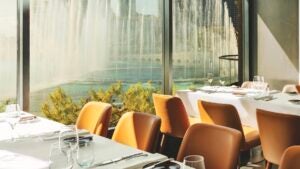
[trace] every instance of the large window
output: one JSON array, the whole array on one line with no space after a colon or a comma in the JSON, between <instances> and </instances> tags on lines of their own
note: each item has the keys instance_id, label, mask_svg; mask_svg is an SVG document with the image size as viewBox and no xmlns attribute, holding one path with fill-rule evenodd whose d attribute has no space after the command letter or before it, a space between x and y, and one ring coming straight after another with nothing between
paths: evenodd
<instances>
[{"instance_id":1,"label":"large window","mask_svg":"<svg viewBox=\"0 0 300 169\"><path fill-rule=\"evenodd\" d=\"M173 76L173 89L186 89L192 86L197 87L207 84L218 85L222 82L226 84L231 84L239 81L242 76L237 73L241 72L243 52L242 35L242 0L174 0L170 1L162 0L24 0L30 3L28 16L27 3L20 7L21 16L17 20L17 0L0 0L0 75L1 79L0 88L0 110L4 108L4 104L15 101L17 88L17 42L20 42L21 48L20 53L25 56L20 56L20 77L22 81L18 83L23 90L20 94L26 108L30 107L29 111L67 124L74 123L82 106L89 101L101 101L111 103L113 107L113 125L125 111L154 112L152 97L152 92L162 92L162 86L165 91L170 91L169 79ZM163 66L171 66L173 71L165 70ZM20 36L17 36L17 28L20 24ZM28 45L30 49L30 63L28 57ZM172 3L170 11L168 3ZM169 20L173 24L168 26ZM172 40L173 44L168 44ZM172 57L167 56L171 53Z\"/></svg>"},{"instance_id":2,"label":"large window","mask_svg":"<svg viewBox=\"0 0 300 169\"><path fill-rule=\"evenodd\" d=\"M139 111L154 112L153 106L150 99L152 92L159 92L161 87L162 71L162 4L160 0L37 0L31 0L30 43L31 58L30 67L30 108L32 112L40 112L50 118L70 124L76 118L69 115L73 113L76 115L84 103L91 100L98 100L112 103L114 107L114 113L121 114L125 111Z\"/></svg>"},{"instance_id":3,"label":"large window","mask_svg":"<svg viewBox=\"0 0 300 169\"><path fill-rule=\"evenodd\" d=\"M173 60L173 77L176 89L186 88L190 86L198 87L205 84L219 85L224 82L227 84L238 82L238 61L241 56L238 50L240 44L238 36L241 36L240 31L240 24L239 20L240 14L239 9L241 9L241 1L233 0L173 0L173 47L174 51ZM209 82L208 80L213 80Z\"/></svg>"},{"instance_id":4,"label":"large window","mask_svg":"<svg viewBox=\"0 0 300 169\"><path fill-rule=\"evenodd\" d=\"M16 0L0 0L0 75L1 79L0 86L0 112L4 111L5 105L10 103L15 102L16 95L16 91L17 83L16 85L17 65L17 4Z\"/></svg>"}]
</instances>

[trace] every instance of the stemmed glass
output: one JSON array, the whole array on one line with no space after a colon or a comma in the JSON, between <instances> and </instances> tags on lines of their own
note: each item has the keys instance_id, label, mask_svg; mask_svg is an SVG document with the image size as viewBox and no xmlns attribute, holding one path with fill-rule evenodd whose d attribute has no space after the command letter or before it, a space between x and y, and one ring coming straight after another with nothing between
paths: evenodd
<instances>
[{"instance_id":1,"label":"stemmed glass","mask_svg":"<svg viewBox=\"0 0 300 169\"><path fill-rule=\"evenodd\" d=\"M184 164L186 166L192 167L196 169L205 169L204 157L199 155L191 155L184 157L183 165Z\"/></svg>"},{"instance_id":2,"label":"stemmed glass","mask_svg":"<svg viewBox=\"0 0 300 169\"><path fill-rule=\"evenodd\" d=\"M11 129L11 133L10 131L11 136L11 140L12 142L16 141L17 136L16 131L17 130L15 130L19 120L18 118L7 117L5 121L8 123Z\"/></svg>"},{"instance_id":3,"label":"stemmed glass","mask_svg":"<svg viewBox=\"0 0 300 169\"><path fill-rule=\"evenodd\" d=\"M92 141L86 140L80 140L78 149L76 155L76 160L78 165L82 168L87 168L91 167L94 161L94 143Z\"/></svg>"},{"instance_id":4,"label":"stemmed glass","mask_svg":"<svg viewBox=\"0 0 300 169\"><path fill-rule=\"evenodd\" d=\"M221 78L220 77L219 82L221 85L221 86L225 86L226 80L225 82L225 78Z\"/></svg>"},{"instance_id":5,"label":"stemmed glass","mask_svg":"<svg viewBox=\"0 0 300 169\"><path fill-rule=\"evenodd\" d=\"M73 162L73 153L75 153L77 151L79 143L78 129L77 128L75 125L66 125L68 126L63 126L60 131L59 136L59 146L64 146L66 144L70 144L71 155L70 156L70 157Z\"/></svg>"},{"instance_id":6,"label":"stemmed glass","mask_svg":"<svg viewBox=\"0 0 300 169\"><path fill-rule=\"evenodd\" d=\"M265 91L267 86L266 85L264 81L264 77L262 76L255 76L253 77L252 88L259 91L257 91L257 94L261 94Z\"/></svg>"},{"instance_id":7,"label":"stemmed glass","mask_svg":"<svg viewBox=\"0 0 300 169\"><path fill-rule=\"evenodd\" d=\"M207 75L207 79L210 86L212 85L213 79L213 73L208 73Z\"/></svg>"}]
</instances>

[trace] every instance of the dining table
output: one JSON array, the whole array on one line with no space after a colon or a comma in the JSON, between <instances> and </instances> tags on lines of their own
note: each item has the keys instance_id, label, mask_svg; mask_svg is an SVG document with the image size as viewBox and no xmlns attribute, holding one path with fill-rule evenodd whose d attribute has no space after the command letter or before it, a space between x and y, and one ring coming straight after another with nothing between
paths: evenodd
<instances>
[{"instance_id":1,"label":"dining table","mask_svg":"<svg viewBox=\"0 0 300 169\"><path fill-rule=\"evenodd\" d=\"M211 102L226 104L230 104L234 106L237 110L239 114L242 124L247 126L252 127L257 129L256 110L261 109L269 111L276 113L280 113L296 115L300 116L300 95L293 93L283 93L279 91L273 90L266 93L258 90L240 88L238 87L205 86L194 90L177 90L176 94L182 101L189 116L193 118L197 118L201 123L200 113L198 107L198 101L201 100Z\"/></svg>"},{"instance_id":2,"label":"dining table","mask_svg":"<svg viewBox=\"0 0 300 169\"><path fill-rule=\"evenodd\" d=\"M49 168L51 161L49 160L51 144L52 145L58 142L58 131L65 125L42 117L37 117L24 123L18 124L15 127L17 137L11 134L12 130L8 121L18 117L14 117L13 113L0 113L0 169L42 169ZM161 161L168 159L166 156L158 153L150 153L125 145L119 143L107 138L101 136L89 134L87 131L82 130L80 133L91 135L93 139L92 141L94 145L94 164L110 161L121 158L124 159L116 162L110 163L106 165L94 167L94 168L105 169L141 169L143 166L152 162ZM34 116L29 113L22 111L20 116ZM74 161L73 165L73 169L81 168ZM134 156L134 158L123 158L140 153L143 155ZM171 160L179 165L183 167L183 164L177 161Z\"/></svg>"}]
</instances>

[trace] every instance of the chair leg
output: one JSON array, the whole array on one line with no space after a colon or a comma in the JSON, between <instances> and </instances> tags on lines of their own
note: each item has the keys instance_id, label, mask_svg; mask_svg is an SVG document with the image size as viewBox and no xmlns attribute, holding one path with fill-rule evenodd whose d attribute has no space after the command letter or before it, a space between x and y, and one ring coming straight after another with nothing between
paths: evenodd
<instances>
[{"instance_id":1,"label":"chair leg","mask_svg":"<svg viewBox=\"0 0 300 169\"><path fill-rule=\"evenodd\" d=\"M182 138L179 138L163 134L163 135L161 143L160 153L169 157L169 158L173 158L176 159L179 149L180 146L182 141Z\"/></svg>"},{"instance_id":2,"label":"chair leg","mask_svg":"<svg viewBox=\"0 0 300 169\"><path fill-rule=\"evenodd\" d=\"M272 163L271 163L268 161L266 161L266 169L272 169Z\"/></svg>"}]
</instances>

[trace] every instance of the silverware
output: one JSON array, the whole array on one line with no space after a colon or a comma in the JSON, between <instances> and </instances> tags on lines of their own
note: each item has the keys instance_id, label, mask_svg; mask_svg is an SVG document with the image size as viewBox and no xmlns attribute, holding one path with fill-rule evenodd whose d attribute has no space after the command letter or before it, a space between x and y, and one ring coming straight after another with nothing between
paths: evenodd
<instances>
[{"instance_id":1,"label":"silverware","mask_svg":"<svg viewBox=\"0 0 300 169\"><path fill-rule=\"evenodd\" d=\"M105 161L98 163L94 164L91 168L100 167L98 166L103 166L114 163L124 160L126 160L138 157L144 156L148 156L148 154L144 153L140 152L142 153L136 153L131 155L125 156L118 158L106 161Z\"/></svg>"},{"instance_id":2,"label":"silverware","mask_svg":"<svg viewBox=\"0 0 300 169\"><path fill-rule=\"evenodd\" d=\"M163 163L175 160L172 158L169 159L164 159L166 160L152 162L148 164L143 167L145 169L152 169Z\"/></svg>"}]
</instances>

